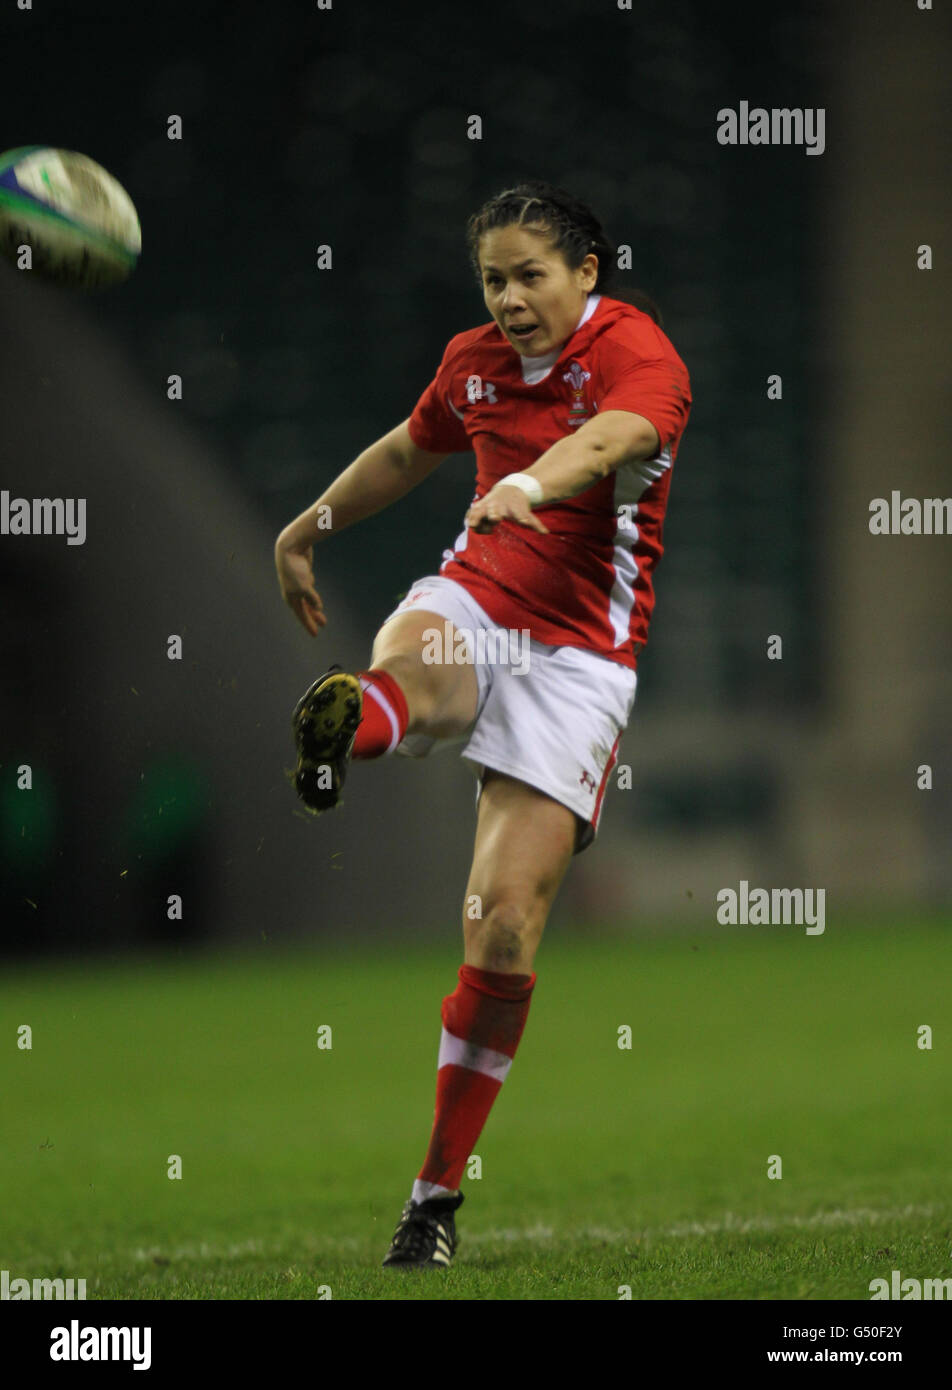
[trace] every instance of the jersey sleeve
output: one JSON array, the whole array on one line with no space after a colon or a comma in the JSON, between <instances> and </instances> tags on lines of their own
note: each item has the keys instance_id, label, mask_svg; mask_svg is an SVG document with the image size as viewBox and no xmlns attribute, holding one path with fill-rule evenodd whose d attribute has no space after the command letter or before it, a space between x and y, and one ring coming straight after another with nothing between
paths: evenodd
<instances>
[{"instance_id":1,"label":"jersey sleeve","mask_svg":"<svg viewBox=\"0 0 952 1390\"><path fill-rule=\"evenodd\" d=\"M451 399L452 367L455 339L447 347L435 376L418 401L409 419L408 430L413 442L418 448L435 453L467 452L473 448L465 429L463 419L454 409Z\"/></svg>"},{"instance_id":2,"label":"jersey sleeve","mask_svg":"<svg viewBox=\"0 0 952 1390\"><path fill-rule=\"evenodd\" d=\"M674 453L687 422L691 404L690 382L686 368L658 331L644 340L644 350L618 342L605 344L600 363L604 394L598 404L599 411L625 410L644 416L658 431L661 450L667 447Z\"/></svg>"}]
</instances>

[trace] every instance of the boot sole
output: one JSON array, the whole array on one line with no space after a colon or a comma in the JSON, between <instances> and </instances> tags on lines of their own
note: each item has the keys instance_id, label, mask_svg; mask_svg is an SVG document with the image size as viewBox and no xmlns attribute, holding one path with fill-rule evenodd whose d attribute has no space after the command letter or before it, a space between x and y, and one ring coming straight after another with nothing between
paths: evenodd
<instances>
[{"instance_id":1,"label":"boot sole","mask_svg":"<svg viewBox=\"0 0 952 1390\"><path fill-rule=\"evenodd\" d=\"M311 810L318 812L330 809L338 803L343 781L341 771L337 764L349 754L362 716L362 690L356 676L342 673L319 678L297 703L291 720L298 754L295 784L300 797ZM330 768L332 787L317 787L316 783L323 768Z\"/></svg>"}]
</instances>

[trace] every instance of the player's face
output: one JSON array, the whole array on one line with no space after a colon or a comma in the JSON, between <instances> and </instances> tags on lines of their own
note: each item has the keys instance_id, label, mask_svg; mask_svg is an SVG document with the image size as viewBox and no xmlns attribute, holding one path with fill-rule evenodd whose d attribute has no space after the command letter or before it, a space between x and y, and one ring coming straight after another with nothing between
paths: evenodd
<instances>
[{"instance_id":1,"label":"player's face","mask_svg":"<svg viewBox=\"0 0 952 1390\"><path fill-rule=\"evenodd\" d=\"M588 292L594 288L598 272L597 256L590 253L577 270L570 270L561 252L553 250L551 238L523 226L511 225L485 232L479 243L479 260L486 306L504 334L520 355L539 356L561 347L574 331L584 309Z\"/></svg>"}]
</instances>

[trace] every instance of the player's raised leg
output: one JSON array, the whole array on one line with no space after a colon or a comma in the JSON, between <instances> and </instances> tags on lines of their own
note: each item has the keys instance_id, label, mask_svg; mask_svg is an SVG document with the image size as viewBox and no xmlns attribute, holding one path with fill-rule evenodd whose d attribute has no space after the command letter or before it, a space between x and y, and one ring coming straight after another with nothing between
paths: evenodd
<instances>
[{"instance_id":1,"label":"player's raised leg","mask_svg":"<svg viewBox=\"0 0 952 1390\"><path fill-rule=\"evenodd\" d=\"M525 1026L536 977L531 967L549 912L574 851L578 821L573 811L533 788L504 774L488 771L480 800L474 857L463 912L465 953L455 992L443 999L435 1116L429 1148L385 1260L384 1265L449 1266L457 1245L454 1213L464 1200L458 1188L466 1165L509 1070Z\"/></svg>"},{"instance_id":2,"label":"player's raised leg","mask_svg":"<svg viewBox=\"0 0 952 1390\"><path fill-rule=\"evenodd\" d=\"M407 722L402 733L422 733L434 738L452 738L464 732L473 722L477 711L478 687L475 669L471 662L457 663L452 658L456 649L456 628L441 616L425 610L399 613L387 621L378 632L374 644L369 675L382 671L398 686L407 707ZM435 632L439 634L438 654L445 655L446 660L430 659L435 646L427 635ZM360 751L361 739L357 739L354 757L368 756Z\"/></svg>"},{"instance_id":3,"label":"player's raised leg","mask_svg":"<svg viewBox=\"0 0 952 1390\"><path fill-rule=\"evenodd\" d=\"M474 720L479 690L473 665L427 659L433 649L425 634L435 629L444 639L443 651L450 655L455 651L455 628L440 616L429 612L412 611L399 614L385 623L376 636L369 669L350 674L335 666L314 682L295 707L292 722L299 762L294 778L297 791L310 810L319 813L338 804L349 759L370 759L394 752L407 732L442 738L462 733Z\"/></svg>"}]
</instances>

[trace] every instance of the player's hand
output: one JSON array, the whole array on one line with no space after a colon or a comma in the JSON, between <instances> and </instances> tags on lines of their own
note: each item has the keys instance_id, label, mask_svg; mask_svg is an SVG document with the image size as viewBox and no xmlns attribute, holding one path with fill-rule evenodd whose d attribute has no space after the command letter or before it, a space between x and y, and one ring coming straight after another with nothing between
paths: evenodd
<instances>
[{"instance_id":1,"label":"player's hand","mask_svg":"<svg viewBox=\"0 0 952 1390\"><path fill-rule=\"evenodd\" d=\"M491 534L499 521L508 520L527 527L543 534L549 534L548 530L532 512L528 497L520 487L499 482L485 496L470 507L465 517L465 525L480 534Z\"/></svg>"},{"instance_id":2,"label":"player's hand","mask_svg":"<svg viewBox=\"0 0 952 1390\"><path fill-rule=\"evenodd\" d=\"M282 596L311 636L316 636L320 628L324 627L327 621L320 597L315 587L313 568L313 546L302 548L290 546L279 537L275 547L275 562Z\"/></svg>"}]
</instances>

